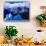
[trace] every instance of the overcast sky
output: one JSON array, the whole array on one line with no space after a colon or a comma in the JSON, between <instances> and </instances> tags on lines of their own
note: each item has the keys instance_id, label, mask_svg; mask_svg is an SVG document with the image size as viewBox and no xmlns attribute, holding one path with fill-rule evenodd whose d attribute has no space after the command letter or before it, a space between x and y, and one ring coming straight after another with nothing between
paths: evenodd
<instances>
[{"instance_id":1,"label":"overcast sky","mask_svg":"<svg viewBox=\"0 0 46 46\"><path fill-rule=\"evenodd\" d=\"M29 2L19 3L14 3L12 4L5 2L5 5L3 6L8 7L15 7L13 6L18 7L25 7L23 6L29 7Z\"/></svg>"},{"instance_id":2,"label":"overcast sky","mask_svg":"<svg viewBox=\"0 0 46 46\"><path fill-rule=\"evenodd\" d=\"M28 0L5 0L8 1L30 1Z\"/></svg>"}]
</instances>

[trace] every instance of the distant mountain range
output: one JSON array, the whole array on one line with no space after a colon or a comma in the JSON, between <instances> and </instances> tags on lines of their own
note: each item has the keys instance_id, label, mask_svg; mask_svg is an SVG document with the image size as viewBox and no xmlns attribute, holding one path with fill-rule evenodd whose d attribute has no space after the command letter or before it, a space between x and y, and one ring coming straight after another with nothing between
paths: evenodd
<instances>
[{"instance_id":1,"label":"distant mountain range","mask_svg":"<svg viewBox=\"0 0 46 46\"><path fill-rule=\"evenodd\" d=\"M6 10L10 12L18 13L25 12L23 11L28 12L29 12L29 8L25 7L14 7L10 8L5 9L4 7L4 10Z\"/></svg>"}]
</instances>

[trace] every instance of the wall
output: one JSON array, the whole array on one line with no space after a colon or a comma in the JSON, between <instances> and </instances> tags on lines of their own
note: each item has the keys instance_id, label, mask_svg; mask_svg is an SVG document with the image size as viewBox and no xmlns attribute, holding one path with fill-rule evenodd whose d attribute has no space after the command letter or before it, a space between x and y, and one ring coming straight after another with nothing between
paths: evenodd
<instances>
[{"instance_id":1,"label":"wall","mask_svg":"<svg viewBox=\"0 0 46 46\"><path fill-rule=\"evenodd\" d=\"M37 29L41 29L45 30L46 33L46 28L40 27L36 19L35 18L37 15L41 13L40 6L46 5L46 0L30 0L30 20L29 21L21 22L15 22L17 21L13 22L5 22L3 19L3 4L1 0L0 3L0 35L4 34L4 29L6 25L12 25L16 26L16 27L18 30L19 31L18 36L21 36L23 34L25 36L29 36L27 37L31 36L39 36L39 34L40 34L40 36L42 39L41 35L44 35L42 34L44 33L37 33L36 31ZM5 0L3 0L3 1L4 1ZM34 34L35 34L36 35L34 35ZM45 33L45 35L46 35L46 34Z\"/></svg>"}]
</instances>

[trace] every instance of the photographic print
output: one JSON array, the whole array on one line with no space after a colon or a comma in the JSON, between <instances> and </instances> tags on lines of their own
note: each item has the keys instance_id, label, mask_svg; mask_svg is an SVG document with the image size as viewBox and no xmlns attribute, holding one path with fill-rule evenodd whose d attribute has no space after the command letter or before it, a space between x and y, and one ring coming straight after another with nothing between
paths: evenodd
<instances>
[{"instance_id":1,"label":"photographic print","mask_svg":"<svg viewBox=\"0 0 46 46\"><path fill-rule=\"evenodd\" d=\"M9 21L22 20L29 20L29 11L30 5L29 1L20 1L10 2L12 1L8 2L9 1L5 2L4 7L4 19L5 21Z\"/></svg>"}]
</instances>

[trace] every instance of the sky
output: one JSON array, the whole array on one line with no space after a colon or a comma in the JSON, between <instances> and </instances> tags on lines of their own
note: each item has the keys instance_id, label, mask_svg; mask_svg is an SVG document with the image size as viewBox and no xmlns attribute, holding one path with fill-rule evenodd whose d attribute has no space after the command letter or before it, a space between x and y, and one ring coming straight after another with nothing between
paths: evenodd
<instances>
[{"instance_id":1,"label":"sky","mask_svg":"<svg viewBox=\"0 0 46 46\"><path fill-rule=\"evenodd\" d=\"M5 2L4 6L6 7L10 7L10 8L15 6L16 7L25 7L23 6L29 7L30 3L29 5L29 2L27 2L19 3L21 2L17 3L15 2L11 4L12 3Z\"/></svg>"},{"instance_id":2,"label":"sky","mask_svg":"<svg viewBox=\"0 0 46 46\"><path fill-rule=\"evenodd\" d=\"M5 0L8 1L30 1L28 0Z\"/></svg>"}]
</instances>

